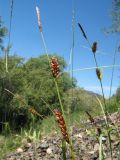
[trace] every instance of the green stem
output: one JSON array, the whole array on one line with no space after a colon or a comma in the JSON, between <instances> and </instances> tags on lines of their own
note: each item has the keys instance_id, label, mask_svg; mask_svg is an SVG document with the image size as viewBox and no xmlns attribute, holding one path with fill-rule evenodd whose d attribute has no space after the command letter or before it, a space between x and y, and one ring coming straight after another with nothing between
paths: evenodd
<instances>
[{"instance_id":1,"label":"green stem","mask_svg":"<svg viewBox=\"0 0 120 160\"><path fill-rule=\"evenodd\" d=\"M67 128L66 121L64 111L64 110L61 99L59 90L57 82L55 78L54 79L54 80L57 92L60 105L63 116L65 120L65 124ZM40 31L43 43L46 54L48 59L49 65L50 67L50 59L48 53L47 48L44 37L42 32ZM75 158L72 145L72 141L70 139L70 135L69 137L70 143L70 147L72 160L75 160ZM68 130L67 131L68 133ZM68 134L69 136L69 133Z\"/></svg>"},{"instance_id":2,"label":"green stem","mask_svg":"<svg viewBox=\"0 0 120 160\"><path fill-rule=\"evenodd\" d=\"M108 118L107 107L104 93L102 81L103 80L99 79L100 84L103 98L104 106L104 110L103 110L105 114L106 120L106 124L105 122L106 126L106 127L108 138L110 148L111 160L113 160L112 147L110 134L109 129ZM98 66L98 65L95 53L93 53L96 66L97 68Z\"/></svg>"},{"instance_id":3,"label":"green stem","mask_svg":"<svg viewBox=\"0 0 120 160\"><path fill-rule=\"evenodd\" d=\"M66 142L63 138L62 143L62 150L63 156L63 160L67 160L66 155Z\"/></svg>"},{"instance_id":4,"label":"green stem","mask_svg":"<svg viewBox=\"0 0 120 160\"><path fill-rule=\"evenodd\" d=\"M67 128L65 115L64 113L64 109L62 103L59 91L58 85L56 81L56 79L54 79L56 87L59 100L60 105L62 112L65 122L66 128ZM72 145L72 142L69 135L68 130L68 128L67 131L69 139L70 143L69 141L70 145L69 143L70 147L72 160L75 160L75 157Z\"/></svg>"},{"instance_id":5,"label":"green stem","mask_svg":"<svg viewBox=\"0 0 120 160\"><path fill-rule=\"evenodd\" d=\"M117 53L117 44L116 44L115 52L114 52L114 57L113 57L113 68L112 68L111 82L110 82L110 93L109 93L109 101L110 101L110 97L111 97L112 85L113 83L114 68L115 68L114 66L115 66L115 61L116 61L116 53ZM117 42L118 43L118 42Z\"/></svg>"},{"instance_id":6,"label":"green stem","mask_svg":"<svg viewBox=\"0 0 120 160\"><path fill-rule=\"evenodd\" d=\"M58 85L56 79L54 79L55 84L57 92L60 105L63 116L65 118L64 110L63 105L61 99L59 90Z\"/></svg>"}]
</instances>

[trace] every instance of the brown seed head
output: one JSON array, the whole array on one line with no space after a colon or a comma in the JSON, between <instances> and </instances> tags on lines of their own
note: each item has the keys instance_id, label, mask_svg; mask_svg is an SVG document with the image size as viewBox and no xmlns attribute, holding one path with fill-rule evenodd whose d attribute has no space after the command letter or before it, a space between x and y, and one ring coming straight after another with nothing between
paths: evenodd
<instances>
[{"instance_id":1,"label":"brown seed head","mask_svg":"<svg viewBox=\"0 0 120 160\"><path fill-rule=\"evenodd\" d=\"M95 53L97 49L97 42L94 42L92 46L92 52Z\"/></svg>"},{"instance_id":2,"label":"brown seed head","mask_svg":"<svg viewBox=\"0 0 120 160\"><path fill-rule=\"evenodd\" d=\"M53 56L51 59L51 64L50 62L51 70L52 74L55 79L58 75L60 71L59 66L58 59L57 58Z\"/></svg>"},{"instance_id":3,"label":"brown seed head","mask_svg":"<svg viewBox=\"0 0 120 160\"><path fill-rule=\"evenodd\" d=\"M62 132L63 138L67 141L65 142L69 143L69 139L67 130L64 119L61 112L57 109L54 109L53 112L59 127L61 130L61 134Z\"/></svg>"},{"instance_id":4,"label":"brown seed head","mask_svg":"<svg viewBox=\"0 0 120 160\"><path fill-rule=\"evenodd\" d=\"M30 108L28 108L28 111L32 113L34 115L42 116L33 108L35 107L30 106Z\"/></svg>"},{"instance_id":5,"label":"brown seed head","mask_svg":"<svg viewBox=\"0 0 120 160\"><path fill-rule=\"evenodd\" d=\"M98 68L96 68L96 74L99 80L103 79L102 78L102 73L100 69Z\"/></svg>"}]
</instances>

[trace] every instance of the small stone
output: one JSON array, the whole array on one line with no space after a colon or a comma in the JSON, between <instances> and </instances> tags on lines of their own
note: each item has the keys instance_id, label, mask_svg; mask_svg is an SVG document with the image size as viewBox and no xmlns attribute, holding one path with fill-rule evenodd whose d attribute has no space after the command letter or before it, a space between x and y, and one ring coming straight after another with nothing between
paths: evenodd
<instances>
[{"instance_id":1,"label":"small stone","mask_svg":"<svg viewBox=\"0 0 120 160\"><path fill-rule=\"evenodd\" d=\"M46 152L48 153L46 154L51 154L52 153L52 149L50 148L48 148Z\"/></svg>"},{"instance_id":2,"label":"small stone","mask_svg":"<svg viewBox=\"0 0 120 160\"><path fill-rule=\"evenodd\" d=\"M95 152L93 151L89 151L88 153L93 155Z\"/></svg>"},{"instance_id":3,"label":"small stone","mask_svg":"<svg viewBox=\"0 0 120 160\"><path fill-rule=\"evenodd\" d=\"M47 143L44 143L38 146L40 147L37 148L46 149L49 147Z\"/></svg>"},{"instance_id":4,"label":"small stone","mask_svg":"<svg viewBox=\"0 0 120 160\"><path fill-rule=\"evenodd\" d=\"M102 141L105 142L106 140L106 138L104 137L102 137Z\"/></svg>"},{"instance_id":5,"label":"small stone","mask_svg":"<svg viewBox=\"0 0 120 160\"><path fill-rule=\"evenodd\" d=\"M99 151L99 144L97 142L94 147L94 151Z\"/></svg>"},{"instance_id":6,"label":"small stone","mask_svg":"<svg viewBox=\"0 0 120 160\"><path fill-rule=\"evenodd\" d=\"M79 133L80 134L76 134L74 137L80 138L84 137Z\"/></svg>"},{"instance_id":7,"label":"small stone","mask_svg":"<svg viewBox=\"0 0 120 160\"><path fill-rule=\"evenodd\" d=\"M17 148L16 152L17 150L17 153L22 153L23 151L23 149L21 148Z\"/></svg>"},{"instance_id":8,"label":"small stone","mask_svg":"<svg viewBox=\"0 0 120 160\"><path fill-rule=\"evenodd\" d=\"M54 140L53 139L53 144L57 144L58 143Z\"/></svg>"},{"instance_id":9,"label":"small stone","mask_svg":"<svg viewBox=\"0 0 120 160\"><path fill-rule=\"evenodd\" d=\"M27 143L27 139L25 137L22 141L22 143L23 145Z\"/></svg>"}]
</instances>

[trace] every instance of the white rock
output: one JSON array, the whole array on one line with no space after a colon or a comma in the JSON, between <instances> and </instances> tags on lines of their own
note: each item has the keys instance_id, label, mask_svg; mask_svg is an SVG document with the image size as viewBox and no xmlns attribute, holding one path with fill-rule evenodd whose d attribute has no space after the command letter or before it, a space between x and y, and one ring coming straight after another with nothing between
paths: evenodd
<instances>
[{"instance_id":1,"label":"white rock","mask_svg":"<svg viewBox=\"0 0 120 160\"><path fill-rule=\"evenodd\" d=\"M31 143L27 143L26 146L27 148L28 146L28 148L32 146L32 144Z\"/></svg>"},{"instance_id":2,"label":"white rock","mask_svg":"<svg viewBox=\"0 0 120 160\"><path fill-rule=\"evenodd\" d=\"M82 138L83 137L80 133L73 136L76 136L74 137Z\"/></svg>"},{"instance_id":3,"label":"white rock","mask_svg":"<svg viewBox=\"0 0 120 160\"><path fill-rule=\"evenodd\" d=\"M87 153L94 154L94 151L91 151Z\"/></svg>"},{"instance_id":4,"label":"white rock","mask_svg":"<svg viewBox=\"0 0 120 160\"><path fill-rule=\"evenodd\" d=\"M51 154L52 153L52 149L50 148L48 148L46 152L48 153L46 154Z\"/></svg>"},{"instance_id":5,"label":"white rock","mask_svg":"<svg viewBox=\"0 0 120 160\"><path fill-rule=\"evenodd\" d=\"M104 137L102 137L102 141L106 141L106 138Z\"/></svg>"},{"instance_id":6,"label":"white rock","mask_svg":"<svg viewBox=\"0 0 120 160\"><path fill-rule=\"evenodd\" d=\"M99 151L99 144L97 142L94 147L94 151Z\"/></svg>"},{"instance_id":7,"label":"white rock","mask_svg":"<svg viewBox=\"0 0 120 160\"><path fill-rule=\"evenodd\" d=\"M16 152L17 150L17 153L22 153L23 151L23 149L21 148L17 148Z\"/></svg>"}]
</instances>

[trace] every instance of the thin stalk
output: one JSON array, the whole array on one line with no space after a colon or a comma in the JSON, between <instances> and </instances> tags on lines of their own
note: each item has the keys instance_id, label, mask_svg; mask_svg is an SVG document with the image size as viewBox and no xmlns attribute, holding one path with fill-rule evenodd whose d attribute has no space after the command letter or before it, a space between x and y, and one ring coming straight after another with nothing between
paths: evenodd
<instances>
[{"instance_id":1,"label":"thin stalk","mask_svg":"<svg viewBox=\"0 0 120 160\"><path fill-rule=\"evenodd\" d=\"M53 113L53 112L48 103L42 98L41 99L46 105L52 113Z\"/></svg>"},{"instance_id":2,"label":"thin stalk","mask_svg":"<svg viewBox=\"0 0 120 160\"><path fill-rule=\"evenodd\" d=\"M56 79L54 79L55 84L58 96L59 101L61 108L62 113L64 118L65 118L64 108L62 103L60 94L58 86Z\"/></svg>"},{"instance_id":3,"label":"thin stalk","mask_svg":"<svg viewBox=\"0 0 120 160\"><path fill-rule=\"evenodd\" d=\"M104 105L104 111L105 109L104 113L105 111L106 120L107 124L106 122L106 128L108 136L109 144L110 148L111 160L113 160L112 149L111 141L109 129L108 120L107 107L105 99L103 87L101 77L98 77L100 83L102 94ZM79 27L82 33L84 38L85 38L88 43L88 44L92 50L92 51L94 58L97 70L98 69L99 69L96 57L96 53L95 55L97 47L97 43L95 41L92 47L85 32L82 27L80 23L78 23L78 27Z\"/></svg>"},{"instance_id":4,"label":"thin stalk","mask_svg":"<svg viewBox=\"0 0 120 160\"><path fill-rule=\"evenodd\" d=\"M75 13L74 8L74 0L73 2L73 6L72 19L72 27L71 40L71 44L70 55L68 64L69 68L69 72L70 72L72 79L71 77L72 81L72 102L73 100L73 67L74 63L73 65L74 57L74 20L75 18L74 13L75 15L74 11ZM70 107L68 107L68 115L70 112Z\"/></svg>"},{"instance_id":5,"label":"thin stalk","mask_svg":"<svg viewBox=\"0 0 120 160\"><path fill-rule=\"evenodd\" d=\"M9 50L11 37L11 29L12 23L13 9L13 2L15 1L12 0L11 3L10 17L9 28L8 41L8 46L7 47L9 48L5 49L5 62L6 72L8 72L8 60Z\"/></svg>"},{"instance_id":6,"label":"thin stalk","mask_svg":"<svg viewBox=\"0 0 120 160\"><path fill-rule=\"evenodd\" d=\"M74 13L75 15L74 11L75 12L73 8L72 24L72 53L71 51L72 55L71 63L72 71L71 75L72 77L72 103L73 101L73 73L74 59L74 21L75 17Z\"/></svg>"},{"instance_id":7,"label":"thin stalk","mask_svg":"<svg viewBox=\"0 0 120 160\"><path fill-rule=\"evenodd\" d=\"M104 93L102 82L103 81L99 78L98 77L99 80L102 93L104 103L104 107L106 119L107 121L106 120L107 124L106 122L106 128L108 136L108 137L110 148L111 160L113 160L112 152L112 148L110 135L109 130L108 120L107 109L105 98ZM84 37L88 43L88 44L90 47L92 49L92 47L89 41L87 36L86 35L86 34L83 29L81 25L78 23L78 25L80 29L83 34ZM92 50L92 51L94 59L96 66L96 68L99 68L98 65L95 52L96 52L96 50L94 51Z\"/></svg>"},{"instance_id":8,"label":"thin stalk","mask_svg":"<svg viewBox=\"0 0 120 160\"><path fill-rule=\"evenodd\" d=\"M56 79L54 79L56 87L59 100L59 102L61 107L62 113L65 121L65 125L66 123L67 124L66 121L65 115L64 112L63 104L62 103L60 94L57 82L56 83ZM71 152L72 160L75 160L74 151L73 152L72 142L70 138L69 132L68 132L68 136L70 141L70 148ZM68 126L66 125L66 127ZM68 129L66 130L68 131Z\"/></svg>"},{"instance_id":9,"label":"thin stalk","mask_svg":"<svg viewBox=\"0 0 120 160\"><path fill-rule=\"evenodd\" d=\"M108 138L110 150L111 160L113 160L113 156L112 149L111 139L109 129L108 118L107 107L104 93L102 81L100 78L99 80L102 93L103 100L104 104L104 109L103 109L105 114L106 120L106 127ZM99 68L98 65L96 57L96 54L93 52L92 51L94 59L96 66L96 68ZM88 39L87 40L88 43L90 47L91 49L92 47Z\"/></svg>"},{"instance_id":10,"label":"thin stalk","mask_svg":"<svg viewBox=\"0 0 120 160\"><path fill-rule=\"evenodd\" d=\"M106 118L108 118L106 114L103 106L101 102L97 96L96 97L96 98L98 101L102 110L104 116L106 127L108 137L110 148L111 159L113 160L112 151L112 147L110 134L109 130L108 119Z\"/></svg>"},{"instance_id":11,"label":"thin stalk","mask_svg":"<svg viewBox=\"0 0 120 160\"><path fill-rule=\"evenodd\" d=\"M72 157L72 160L75 160L74 151L73 152L72 141L70 140L70 136L68 131L68 129L67 129L68 138L69 138L69 145L70 145L71 157ZM52 109L50 108L49 104L43 98L40 99L47 105L47 107L50 109L51 112L54 114L54 112L52 111ZM66 125L66 121L65 121L65 125ZM66 128L67 128L67 125ZM62 153L65 154L65 153ZM62 155L65 156L65 155ZM66 151L64 150L64 151ZM65 120L65 119L64 119ZM62 147L63 147L63 146ZM64 146L65 147L65 146ZM62 148L63 149L63 148ZM65 148L64 148L65 149Z\"/></svg>"},{"instance_id":12,"label":"thin stalk","mask_svg":"<svg viewBox=\"0 0 120 160\"><path fill-rule=\"evenodd\" d=\"M100 134L99 139L99 146L100 144L99 149L99 160L104 160L103 148L102 143L102 134Z\"/></svg>"},{"instance_id":13,"label":"thin stalk","mask_svg":"<svg viewBox=\"0 0 120 160\"><path fill-rule=\"evenodd\" d=\"M99 81L102 93L104 104L105 114L107 117L107 109L105 97L104 92L102 81L100 78ZM96 54L92 52L93 54L94 59L96 67L96 68L100 68L98 66L97 58L96 60ZM90 45L90 48L92 48L90 42L88 40L88 44Z\"/></svg>"},{"instance_id":14,"label":"thin stalk","mask_svg":"<svg viewBox=\"0 0 120 160\"><path fill-rule=\"evenodd\" d=\"M57 92L60 105L63 116L65 120L65 125L66 123L66 118L65 117L63 105L61 99L59 90L57 82L55 78L54 79L54 80ZM39 25L38 23L40 34L41 32L41 36L44 48L45 51L48 59L49 65L50 67L50 59L48 53L47 46L45 42L44 36L41 28L43 26L39 26ZM72 141L70 139L70 147L72 160L75 160L75 158L72 145ZM67 126L67 125L66 124L66 126Z\"/></svg>"},{"instance_id":15,"label":"thin stalk","mask_svg":"<svg viewBox=\"0 0 120 160\"><path fill-rule=\"evenodd\" d=\"M101 89L104 103L104 108L105 106L104 110L105 108L105 115L107 115L107 108L105 98L103 87L102 81L103 80L99 79ZM94 52L93 54L96 66L96 68L99 68L98 65L96 57L96 54Z\"/></svg>"},{"instance_id":16,"label":"thin stalk","mask_svg":"<svg viewBox=\"0 0 120 160\"><path fill-rule=\"evenodd\" d=\"M106 123L107 121L106 126L106 127L108 138L110 148L111 160L113 160L112 147L110 134L109 129L108 118L107 107L104 93L102 81L103 80L99 79L100 84L103 98L104 104L104 110L106 118ZM95 62L96 63L96 67L98 67L98 66L96 58L95 53L93 53Z\"/></svg>"},{"instance_id":17,"label":"thin stalk","mask_svg":"<svg viewBox=\"0 0 120 160\"><path fill-rule=\"evenodd\" d=\"M63 116L65 118L64 110L63 106L60 95L58 86L57 82L55 78L54 79L53 77L56 88L57 92L60 105ZM50 67L50 59L48 53L47 47L45 41L44 36L42 32L43 31L40 31L41 35L44 48L48 59L49 65Z\"/></svg>"},{"instance_id":18,"label":"thin stalk","mask_svg":"<svg viewBox=\"0 0 120 160\"><path fill-rule=\"evenodd\" d=\"M8 52L5 48L5 64L6 72L8 72Z\"/></svg>"},{"instance_id":19,"label":"thin stalk","mask_svg":"<svg viewBox=\"0 0 120 160\"><path fill-rule=\"evenodd\" d=\"M106 125L107 125L107 119L105 113L104 108L100 100L97 96L95 96L100 106L103 113Z\"/></svg>"},{"instance_id":20,"label":"thin stalk","mask_svg":"<svg viewBox=\"0 0 120 160\"><path fill-rule=\"evenodd\" d=\"M113 56L113 68L112 67L111 82L110 82L110 93L109 93L109 101L110 101L110 97L111 97L112 85L113 84L113 76L114 76L115 62L116 61L116 53L117 53L117 43L115 48L114 56ZM117 42L118 43L118 42Z\"/></svg>"},{"instance_id":21,"label":"thin stalk","mask_svg":"<svg viewBox=\"0 0 120 160\"><path fill-rule=\"evenodd\" d=\"M66 142L63 138L62 143L62 150L63 156L63 160L67 160L66 153Z\"/></svg>"},{"instance_id":22,"label":"thin stalk","mask_svg":"<svg viewBox=\"0 0 120 160\"><path fill-rule=\"evenodd\" d=\"M72 35L71 48L71 65L72 69L71 73L72 81L72 103L73 101L73 74L74 60L74 25L75 21L74 23L75 19L75 12L74 5L75 5L73 0L73 8L72 21ZM72 158L74 160L75 158L73 148L72 142L70 139L70 146ZM70 119L69 118L69 120L70 120Z\"/></svg>"}]
</instances>

